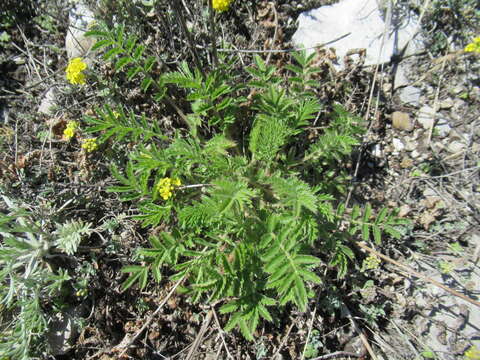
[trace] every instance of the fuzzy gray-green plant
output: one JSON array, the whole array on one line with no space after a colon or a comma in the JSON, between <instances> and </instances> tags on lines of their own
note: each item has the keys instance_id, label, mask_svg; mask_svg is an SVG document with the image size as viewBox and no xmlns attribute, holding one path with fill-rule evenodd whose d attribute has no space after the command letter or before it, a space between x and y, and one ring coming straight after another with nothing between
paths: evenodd
<instances>
[{"instance_id":1,"label":"fuzzy gray-green plant","mask_svg":"<svg viewBox=\"0 0 480 360\"><path fill-rule=\"evenodd\" d=\"M80 221L73 221L63 224L57 224L54 232L47 232L41 222L35 220L32 214L21 207L4 195L0 205L5 206L5 211L0 213L0 355L0 359L18 359L25 360L38 356L47 349L44 336L48 328L49 315L44 311L44 305L59 297L63 284L71 278L64 269L54 270L48 260L58 252L73 254L76 250L82 238L90 232L90 224L85 224Z\"/></svg>"},{"instance_id":2,"label":"fuzzy gray-green plant","mask_svg":"<svg viewBox=\"0 0 480 360\"><path fill-rule=\"evenodd\" d=\"M369 204L363 211L357 206L348 215L344 205L336 201L348 185L349 173L344 165L364 133L361 119L348 113L340 104L327 113L315 97L315 90L322 85L315 80L316 69L311 67L314 57L303 52L294 53L292 64L285 67L286 77L275 66L266 64L260 56L255 56L253 65L246 72L234 71L236 58L222 58L218 67L209 70L192 68L186 63L181 63L177 70L155 76L148 73L153 60L141 55L147 50L136 39L123 35L123 28L91 31L99 40L95 48L105 50L104 59L113 62L117 70L145 89L147 84L155 84L154 97L161 102L174 89L177 97L182 93L187 122L186 129L179 129L173 137L167 139L154 119L139 118L119 105L97 109L97 116L89 116L84 120L92 126L86 131L95 132L102 139L113 138L114 149L122 149L127 140L131 149L126 163L112 166L112 173L119 183L107 190L136 205L139 213L137 217L147 228L162 225L164 232L149 237L150 247L139 249L141 263L127 266L122 270L129 274L123 289L138 283L141 289L148 285L151 277L157 282L161 281L166 267L175 273L169 278L174 281L185 280L181 290L195 301L207 303L222 302L220 313L230 314L225 330L237 328L250 341L261 320L273 321L272 307L292 304L305 312L314 286L323 282L319 269L336 266L339 277L344 277L355 257L350 244L357 235L380 242L383 232L398 236L394 226L400 222L385 208L375 217ZM325 126L317 135L308 136L317 117ZM115 108L121 116L114 116Z\"/></svg>"}]
</instances>

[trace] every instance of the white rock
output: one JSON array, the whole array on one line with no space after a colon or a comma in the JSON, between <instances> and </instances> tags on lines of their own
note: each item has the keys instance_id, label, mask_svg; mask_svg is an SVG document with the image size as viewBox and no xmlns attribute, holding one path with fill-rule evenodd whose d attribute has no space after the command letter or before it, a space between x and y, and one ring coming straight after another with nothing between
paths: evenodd
<instances>
[{"instance_id":1,"label":"white rock","mask_svg":"<svg viewBox=\"0 0 480 360\"><path fill-rule=\"evenodd\" d=\"M447 148L449 152L453 153L457 153L461 152L465 148L465 144L459 141L454 141L450 143Z\"/></svg>"},{"instance_id":2,"label":"white rock","mask_svg":"<svg viewBox=\"0 0 480 360\"><path fill-rule=\"evenodd\" d=\"M299 47L311 47L331 41L345 34L349 35L328 45L335 48L339 61L343 63L343 58L349 50L363 48L367 50L365 64L370 65L389 62L393 54L402 49L418 30L418 23L415 18L404 19L403 23L393 29L386 29L376 0L343 0L335 4L325 6L302 13L298 19L299 27L291 40ZM407 54L417 51L420 47L418 41L412 40L407 50ZM384 43L382 40L385 30L387 30Z\"/></svg>"},{"instance_id":3,"label":"white rock","mask_svg":"<svg viewBox=\"0 0 480 360\"><path fill-rule=\"evenodd\" d=\"M421 154L416 150L413 150L410 155L413 159L415 159L419 157L420 157Z\"/></svg>"},{"instance_id":4,"label":"white rock","mask_svg":"<svg viewBox=\"0 0 480 360\"><path fill-rule=\"evenodd\" d=\"M53 114L53 110L56 104L56 89L54 88L50 88L44 96L37 111L39 113L49 116Z\"/></svg>"},{"instance_id":5,"label":"white rock","mask_svg":"<svg viewBox=\"0 0 480 360\"><path fill-rule=\"evenodd\" d=\"M378 144L375 144L371 152L372 156L379 158L383 158L384 156L384 154L381 145L377 143Z\"/></svg>"},{"instance_id":6,"label":"white rock","mask_svg":"<svg viewBox=\"0 0 480 360\"><path fill-rule=\"evenodd\" d=\"M85 57L88 52L95 42L94 37L85 37L85 33L90 25L95 21L93 12L83 3L79 3L69 12L69 26L67 30L66 41L66 45L67 55L69 59L77 57Z\"/></svg>"},{"instance_id":7,"label":"white rock","mask_svg":"<svg viewBox=\"0 0 480 360\"><path fill-rule=\"evenodd\" d=\"M403 142L399 139L395 138L392 139L392 144L394 148L397 152L404 150L405 146Z\"/></svg>"},{"instance_id":8,"label":"white rock","mask_svg":"<svg viewBox=\"0 0 480 360\"><path fill-rule=\"evenodd\" d=\"M429 129L433 126L434 122L434 117L435 113L434 109L427 105L425 105L419 110L417 119L424 129Z\"/></svg>"}]
</instances>

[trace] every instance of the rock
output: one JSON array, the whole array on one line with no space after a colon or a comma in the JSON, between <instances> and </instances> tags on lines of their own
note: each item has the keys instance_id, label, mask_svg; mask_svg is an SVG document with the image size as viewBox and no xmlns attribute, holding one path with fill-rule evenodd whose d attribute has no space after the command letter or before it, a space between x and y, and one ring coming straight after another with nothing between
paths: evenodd
<instances>
[{"instance_id":1,"label":"rock","mask_svg":"<svg viewBox=\"0 0 480 360\"><path fill-rule=\"evenodd\" d=\"M413 165L413 160L407 157L404 157L401 162L400 165L402 168L411 168Z\"/></svg>"},{"instance_id":2,"label":"rock","mask_svg":"<svg viewBox=\"0 0 480 360\"><path fill-rule=\"evenodd\" d=\"M466 146L465 145L465 144L459 141L452 141L452 142L448 144L447 149L450 152L456 154L454 153L458 153L464 150Z\"/></svg>"},{"instance_id":3,"label":"rock","mask_svg":"<svg viewBox=\"0 0 480 360\"><path fill-rule=\"evenodd\" d=\"M383 83L382 89L384 93L389 93L392 89L392 84L390 83L385 83L384 85Z\"/></svg>"},{"instance_id":4,"label":"rock","mask_svg":"<svg viewBox=\"0 0 480 360\"><path fill-rule=\"evenodd\" d=\"M407 104L414 106L418 106L421 93L421 89L411 86L407 86L401 89L400 88L400 92L399 97L402 103Z\"/></svg>"},{"instance_id":5,"label":"rock","mask_svg":"<svg viewBox=\"0 0 480 360\"><path fill-rule=\"evenodd\" d=\"M53 86L52 88L48 90L41 101L40 105L37 111L39 113L44 114L48 116L53 115L54 109L56 105L56 95L57 91Z\"/></svg>"},{"instance_id":6,"label":"rock","mask_svg":"<svg viewBox=\"0 0 480 360\"><path fill-rule=\"evenodd\" d=\"M413 123L410 118L409 114L405 113L406 112L394 111L391 116L392 120L392 124L394 128L401 130L412 131L414 127Z\"/></svg>"},{"instance_id":7,"label":"rock","mask_svg":"<svg viewBox=\"0 0 480 360\"><path fill-rule=\"evenodd\" d=\"M48 343L53 355L62 355L67 353L71 347L71 344L78 333L78 326L76 319L83 317L86 310L85 305L78 305L80 306L70 308L65 311L57 313L53 319L49 323L49 329L46 335Z\"/></svg>"},{"instance_id":8,"label":"rock","mask_svg":"<svg viewBox=\"0 0 480 360\"><path fill-rule=\"evenodd\" d=\"M383 158L384 156L384 154L382 148L380 144L375 144L372 149L371 152L372 156L376 157L377 158Z\"/></svg>"},{"instance_id":9,"label":"rock","mask_svg":"<svg viewBox=\"0 0 480 360\"><path fill-rule=\"evenodd\" d=\"M415 66L413 63L402 61L399 65L395 74L394 81L394 90L398 91L400 101L405 104L414 106L418 106L421 94L421 90L413 86L409 86L410 82L406 74L408 68Z\"/></svg>"},{"instance_id":10,"label":"rock","mask_svg":"<svg viewBox=\"0 0 480 360\"><path fill-rule=\"evenodd\" d=\"M401 218L406 217L411 211L411 207L407 204L405 204L401 206L399 210L398 216Z\"/></svg>"},{"instance_id":11,"label":"rock","mask_svg":"<svg viewBox=\"0 0 480 360\"><path fill-rule=\"evenodd\" d=\"M394 82L393 87L394 85L394 90L398 90L396 89L407 86L411 83L410 82L406 74L406 69L403 67L398 66L394 75Z\"/></svg>"},{"instance_id":12,"label":"rock","mask_svg":"<svg viewBox=\"0 0 480 360\"><path fill-rule=\"evenodd\" d=\"M94 14L84 3L78 3L71 11L69 14L69 26L67 30L66 40L65 44L68 58L70 59L78 57L85 57L96 40L92 37L85 37L85 33L94 22Z\"/></svg>"},{"instance_id":13,"label":"rock","mask_svg":"<svg viewBox=\"0 0 480 360\"><path fill-rule=\"evenodd\" d=\"M418 158L418 156L419 158L421 154L416 150L413 150L410 154L410 156L414 159Z\"/></svg>"},{"instance_id":14,"label":"rock","mask_svg":"<svg viewBox=\"0 0 480 360\"><path fill-rule=\"evenodd\" d=\"M392 144L395 150L395 151L400 152L403 150L404 150L405 146L401 140L396 138L393 138L392 140Z\"/></svg>"},{"instance_id":15,"label":"rock","mask_svg":"<svg viewBox=\"0 0 480 360\"><path fill-rule=\"evenodd\" d=\"M6 125L7 123L8 125L9 117L9 111L8 107L0 102L0 124Z\"/></svg>"},{"instance_id":16,"label":"rock","mask_svg":"<svg viewBox=\"0 0 480 360\"><path fill-rule=\"evenodd\" d=\"M418 113L417 119L424 129L430 129L434 124L434 119L435 113L434 109L427 105L421 107Z\"/></svg>"},{"instance_id":17,"label":"rock","mask_svg":"<svg viewBox=\"0 0 480 360\"><path fill-rule=\"evenodd\" d=\"M298 18L299 26L292 39L297 46L308 48L339 39L327 46L335 48L340 63L339 67L343 66L343 59L349 50L361 48L366 49L365 65L370 65L389 62L392 56L402 49L419 29L418 22L413 16L405 15L394 28L388 30L384 41L385 24L376 0L343 0L332 5L325 6L302 13ZM420 42L416 40L411 40L407 49L407 55L418 51L421 47ZM337 39L341 36L347 34L344 38Z\"/></svg>"},{"instance_id":18,"label":"rock","mask_svg":"<svg viewBox=\"0 0 480 360\"><path fill-rule=\"evenodd\" d=\"M450 98L444 100L439 103L439 109L447 110L452 108L454 105L454 101Z\"/></svg>"},{"instance_id":19,"label":"rock","mask_svg":"<svg viewBox=\"0 0 480 360\"><path fill-rule=\"evenodd\" d=\"M408 151L412 151L416 149L418 145L416 141L414 141L408 140L406 143L405 150Z\"/></svg>"},{"instance_id":20,"label":"rock","mask_svg":"<svg viewBox=\"0 0 480 360\"><path fill-rule=\"evenodd\" d=\"M447 119L443 118L441 119L439 119L434 129L436 134L442 138L447 137L450 132L452 128L451 127L449 124Z\"/></svg>"}]
</instances>

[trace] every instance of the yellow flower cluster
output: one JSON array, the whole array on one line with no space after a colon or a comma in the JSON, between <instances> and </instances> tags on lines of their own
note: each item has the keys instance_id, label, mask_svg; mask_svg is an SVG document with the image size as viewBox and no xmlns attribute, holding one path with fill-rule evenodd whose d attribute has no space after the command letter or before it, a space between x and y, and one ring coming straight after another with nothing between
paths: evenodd
<instances>
[{"instance_id":1,"label":"yellow flower cluster","mask_svg":"<svg viewBox=\"0 0 480 360\"><path fill-rule=\"evenodd\" d=\"M89 153L97 149L98 148L98 144L97 143L96 138L90 138L88 139L84 139L82 144L82 148L88 153Z\"/></svg>"},{"instance_id":2,"label":"yellow flower cluster","mask_svg":"<svg viewBox=\"0 0 480 360\"><path fill-rule=\"evenodd\" d=\"M173 192L174 188L179 186L182 184L181 183L180 179L176 178L172 179L172 178L167 177L162 179L161 179L157 185L157 189L160 194L161 197L165 200L169 199L173 194Z\"/></svg>"},{"instance_id":3,"label":"yellow flower cluster","mask_svg":"<svg viewBox=\"0 0 480 360\"><path fill-rule=\"evenodd\" d=\"M230 5L233 0L212 0L212 6L214 10L221 12L228 10L228 9Z\"/></svg>"},{"instance_id":4,"label":"yellow flower cluster","mask_svg":"<svg viewBox=\"0 0 480 360\"><path fill-rule=\"evenodd\" d=\"M480 360L480 350L475 346L471 346L465 353L465 359L472 360Z\"/></svg>"},{"instance_id":5,"label":"yellow flower cluster","mask_svg":"<svg viewBox=\"0 0 480 360\"><path fill-rule=\"evenodd\" d=\"M87 68L87 66L85 62L83 62L81 58L77 57L70 60L68 65L66 69L66 77L70 82L70 83L75 85L77 84L81 85L85 84L85 75L81 72Z\"/></svg>"},{"instance_id":6,"label":"yellow flower cluster","mask_svg":"<svg viewBox=\"0 0 480 360\"><path fill-rule=\"evenodd\" d=\"M473 39L473 42L467 45L464 50L466 52L475 52L480 53L480 36Z\"/></svg>"},{"instance_id":7,"label":"yellow flower cluster","mask_svg":"<svg viewBox=\"0 0 480 360\"><path fill-rule=\"evenodd\" d=\"M63 130L63 135L66 140L69 140L74 137L76 129L78 128L78 122L74 121L69 121L64 131Z\"/></svg>"},{"instance_id":8,"label":"yellow flower cluster","mask_svg":"<svg viewBox=\"0 0 480 360\"><path fill-rule=\"evenodd\" d=\"M381 262L381 261L378 257L374 255L370 255L363 261L363 265L362 267L367 270L377 269L379 266Z\"/></svg>"}]
</instances>

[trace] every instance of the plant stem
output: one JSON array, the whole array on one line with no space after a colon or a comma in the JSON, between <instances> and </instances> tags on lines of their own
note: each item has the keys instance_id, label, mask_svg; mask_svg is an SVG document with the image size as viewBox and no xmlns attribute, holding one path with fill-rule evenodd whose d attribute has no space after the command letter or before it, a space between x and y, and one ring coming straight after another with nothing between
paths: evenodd
<instances>
[{"instance_id":1,"label":"plant stem","mask_svg":"<svg viewBox=\"0 0 480 360\"><path fill-rule=\"evenodd\" d=\"M202 73L205 79L205 75L201 61L197 51L190 33L187 28L186 23L179 6L179 2L178 0L174 0L172 3L176 14L179 21L181 25L182 29L185 34L186 37L189 44L190 51L192 52L196 66Z\"/></svg>"},{"instance_id":2,"label":"plant stem","mask_svg":"<svg viewBox=\"0 0 480 360\"><path fill-rule=\"evenodd\" d=\"M216 42L217 34L216 27L215 16L212 4L212 0L209 0L209 17L212 35L212 48L213 54L212 52L214 66L217 67L218 65L218 61L217 46Z\"/></svg>"}]
</instances>

